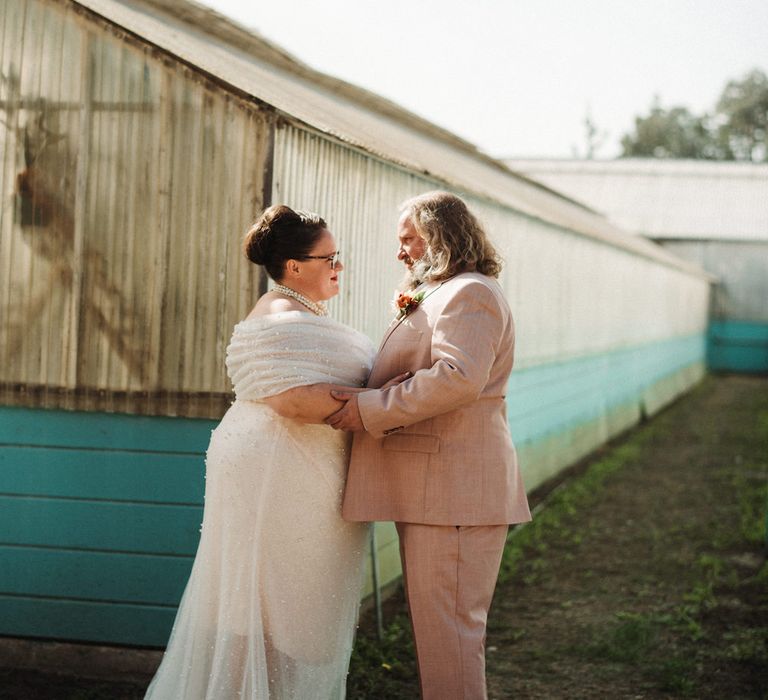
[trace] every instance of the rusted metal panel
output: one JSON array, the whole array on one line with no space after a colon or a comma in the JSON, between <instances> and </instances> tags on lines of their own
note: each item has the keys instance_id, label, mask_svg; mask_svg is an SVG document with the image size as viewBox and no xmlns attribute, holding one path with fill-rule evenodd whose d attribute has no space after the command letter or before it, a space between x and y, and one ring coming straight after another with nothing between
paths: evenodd
<instances>
[{"instance_id":1,"label":"rusted metal panel","mask_svg":"<svg viewBox=\"0 0 768 700\"><path fill-rule=\"evenodd\" d=\"M14 193L13 207L3 207L0 222L0 348L0 400L6 404L216 417L228 405L230 387L224 369L224 351L233 325L247 310L259 291L259 271L243 259L239 246L245 229L262 208L271 117L247 102L220 89L152 47L113 33L109 24L90 21L62 4L30 0L17 0L2 6L2 191Z\"/></svg>"}]
</instances>

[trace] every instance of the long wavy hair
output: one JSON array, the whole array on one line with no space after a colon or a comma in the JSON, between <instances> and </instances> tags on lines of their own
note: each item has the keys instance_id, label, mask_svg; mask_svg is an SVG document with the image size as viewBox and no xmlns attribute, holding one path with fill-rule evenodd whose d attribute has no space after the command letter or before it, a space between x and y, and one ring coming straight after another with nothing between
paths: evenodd
<instances>
[{"instance_id":1,"label":"long wavy hair","mask_svg":"<svg viewBox=\"0 0 768 700\"><path fill-rule=\"evenodd\" d=\"M414 264L408 286L415 286L420 283L442 281L462 272L474 271L497 278L502 268L501 260L477 218L471 213L463 200L454 194L443 191L431 191L404 201L400 208L401 216L409 220L417 233L427 244L423 257Z\"/></svg>"}]
</instances>

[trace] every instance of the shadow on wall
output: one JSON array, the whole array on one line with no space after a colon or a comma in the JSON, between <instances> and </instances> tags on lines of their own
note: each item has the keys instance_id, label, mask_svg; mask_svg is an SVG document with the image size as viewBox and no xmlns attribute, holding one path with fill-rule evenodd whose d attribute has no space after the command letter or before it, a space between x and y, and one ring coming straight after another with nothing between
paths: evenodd
<instances>
[{"instance_id":1,"label":"shadow on wall","mask_svg":"<svg viewBox=\"0 0 768 700\"><path fill-rule=\"evenodd\" d=\"M68 120L65 112L73 110L70 104L51 104L41 99L24 99L18 92L19 79L12 75L0 75L6 97L3 103L6 118L0 122L7 131L6 143L15 142L15 160L22 165L15 178L14 205L14 221L22 239L35 258L45 262L43 279L31 279L31 291L21 304L12 304L8 323L7 356L11 361L24 351L30 327L45 317L46 308L54 300L68 299L77 304L70 313L86 315L89 326L104 336L110 348L122 361L133 379L143 384L147 365L142 359L138 314L113 279L109 279L106 255L92 246L76 228L85 226L85 221L76 221L74 213L78 193L78 152L72 142L74 136L59 124ZM79 293L87 283L89 293Z\"/></svg>"}]
</instances>

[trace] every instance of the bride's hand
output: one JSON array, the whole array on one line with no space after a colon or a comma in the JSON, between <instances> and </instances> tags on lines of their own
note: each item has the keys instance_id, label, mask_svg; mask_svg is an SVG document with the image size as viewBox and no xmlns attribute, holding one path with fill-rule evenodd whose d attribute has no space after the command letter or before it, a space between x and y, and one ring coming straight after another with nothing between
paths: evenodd
<instances>
[{"instance_id":1,"label":"bride's hand","mask_svg":"<svg viewBox=\"0 0 768 700\"><path fill-rule=\"evenodd\" d=\"M412 372L407 371L392 378L385 383L380 389L388 389L398 385L404 381L412 376Z\"/></svg>"}]
</instances>

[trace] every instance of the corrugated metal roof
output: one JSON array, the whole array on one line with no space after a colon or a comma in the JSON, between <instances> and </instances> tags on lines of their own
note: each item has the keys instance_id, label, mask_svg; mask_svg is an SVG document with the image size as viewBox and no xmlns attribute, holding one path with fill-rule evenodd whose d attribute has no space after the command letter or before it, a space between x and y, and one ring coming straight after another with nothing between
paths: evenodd
<instances>
[{"instance_id":1,"label":"corrugated metal roof","mask_svg":"<svg viewBox=\"0 0 768 700\"><path fill-rule=\"evenodd\" d=\"M658 239L768 240L768 164L692 160L620 159L611 161L510 159L506 161L510 167L589 205L623 228Z\"/></svg>"},{"instance_id":2,"label":"corrugated metal roof","mask_svg":"<svg viewBox=\"0 0 768 700\"><path fill-rule=\"evenodd\" d=\"M286 118L311 127L376 156L414 171L435 177L460 190L475 193L534 217L695 274L704 274L700 269L674 256L648 241L629 235L587 207L507 169L505 165L476 150L471 144L373 94L312 70L262 38L212 11L185 0L76 0L75 4L89 9L112 23L152 44L233 88L273 107Z\"/></svg>"}]
</instances>

